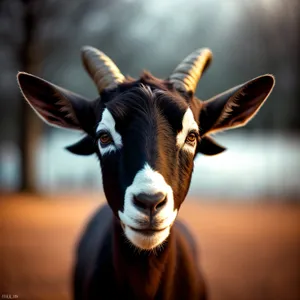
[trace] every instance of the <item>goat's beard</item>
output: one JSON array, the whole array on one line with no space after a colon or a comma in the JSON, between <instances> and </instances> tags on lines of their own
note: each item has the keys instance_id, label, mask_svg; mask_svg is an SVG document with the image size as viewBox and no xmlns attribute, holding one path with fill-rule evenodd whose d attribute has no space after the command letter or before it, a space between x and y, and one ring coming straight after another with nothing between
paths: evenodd
<instances>
[{"instance_id":1,"label":"goat's beard","mask_svg":"<svg viewBox=\"0 0 300 300\"><path fill-rule=\"evenodd\" d=\"M129 226L122 224L123 229L125 235L129 242L137 248L141 250L154 250L157 248L163 247L163 245L170 233L171 225L159 231L154 231L150 233L146 233L142 231L139 231L135 230Z\"/></svg>"},{"instance_id":2,"label":"goat's beard","mask_svg":"<svg viewBox=\"0 0 300 300\"><path fill-rule=\"evenodd\" d=\"M164 221L160 223L160 227L138 228L140 227L128 222L125 214L119 211L119 215L121 223L125 236L130 243L137 248L143 250L153 250L162 246L165 241L168 237L170 233L170 230L177 216L177 209L175 209L168 218L164 219Z\"/></svg>"}]
</instances>

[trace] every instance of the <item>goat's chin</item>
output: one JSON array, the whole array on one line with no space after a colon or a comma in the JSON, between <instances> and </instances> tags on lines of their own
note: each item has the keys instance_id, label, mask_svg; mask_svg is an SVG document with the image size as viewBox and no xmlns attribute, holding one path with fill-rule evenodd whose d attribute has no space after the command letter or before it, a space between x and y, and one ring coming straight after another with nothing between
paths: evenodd
<instances>
[{"instance_id":1,"label":"goat's chin","mask_svg":"<svg viewBox=\"0 0 300 300\"><path fill-rule=\"evenodd\" d=\"M147 234L147 235L142 232L139 232L125 225L123 228L125 235L129 241L131 243L136 247L142 250L152 250L158 247L163 244L163 243L168 237L170 233L170 226L164 229L165 230L158 231L150 235Z\"/></svg>"}]
</instances>

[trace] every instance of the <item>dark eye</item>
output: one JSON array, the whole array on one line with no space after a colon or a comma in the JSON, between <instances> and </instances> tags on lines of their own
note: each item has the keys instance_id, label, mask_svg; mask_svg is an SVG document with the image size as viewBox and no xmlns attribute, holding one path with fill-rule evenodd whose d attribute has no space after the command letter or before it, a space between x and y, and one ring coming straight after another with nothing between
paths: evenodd
<instances>
[{"instance_id":1,"label":"dark eye","mask_svg":"<svg viewBox=\"0 0 300 300\"><path fill-rule=\"evenodd\" d=\"M109 133L104 132L99 135L99 140L102 145L106 145L112 143L112 139Z\"/></svg>"},{"instance_id":2,"label":"dark eye","mask_svg":"<svg viewBox=\"0 0 300 300\"><path fill-rule=\"evenodd\" d=\"M186 138L186 143L188 143L192 144L196 142L197 138L197 134L194 132L190 132Z\"/></svg>"}]
</instances>

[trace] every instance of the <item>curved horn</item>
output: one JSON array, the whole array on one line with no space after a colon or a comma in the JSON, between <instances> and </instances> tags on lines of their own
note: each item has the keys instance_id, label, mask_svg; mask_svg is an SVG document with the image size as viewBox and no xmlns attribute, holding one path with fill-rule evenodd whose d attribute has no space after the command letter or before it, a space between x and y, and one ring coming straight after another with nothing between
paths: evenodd
<instances>
[{"instance_id":1,"label":"curved horn","mask_svg":"<svg viewBox=\"0 0 300 300\"><path fill-rule=\"evenodd\" d=\"M119 84L123 82L125 78L122 74L118 68L111 59L102 52L95 48L88 46L84 46L81 50L83 63L86 70L89 74L95 83L97 87L99 93L101 93L105 88L109 88L114 87Z\"/></svg>"},{"instance_id":2,"label":"curved horn","mask_svg":"<svg viewBox=\"0 0 300 300\"><path fill-rule=\"evenodd\" d=\"M210 49L206 48L201 48L193 52L188 56L178 65L169 78L169 81L173 83L173 86L177 89L181 91L188 92L195 92L198 82L200 79L202 74L206 69L209 65L212 59L212 53Z\"/></svg>"}]
</instances>

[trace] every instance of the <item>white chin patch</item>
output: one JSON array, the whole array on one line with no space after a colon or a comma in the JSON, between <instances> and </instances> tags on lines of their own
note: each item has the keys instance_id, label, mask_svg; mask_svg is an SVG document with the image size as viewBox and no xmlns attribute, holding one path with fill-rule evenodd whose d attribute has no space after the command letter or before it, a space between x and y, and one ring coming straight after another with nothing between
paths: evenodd
<instances>
[{"instance_id":1,"label":"white chin patch","mask_svg":"<svg viewBox=\"0 0 300 300\"><path fill-rule=\"evenodd\" d=\"M124 232L129 241L137 247L137 248L145 250L152 250L159 246L160 245L166 240L169 235L170 231L170 226L163 230L155 233L156 234L148 234L146 235L140 232L138 232L125 225L125 227Z\"/></svg>"},{"instance_id":2,"label":"white chin patch","mask_svg":"<svg viewBox=\"0 0 300 300\"><path fill-rule=\"evenodd\" d=\"M177 209L174 209L174 201L172 188L166 183L163 177L159 172L155 171L146 163L143 169L137 173L132 184L126 189L124 203L124 212L120 211L118 212L123 228L126 237L133 245L140 249L151 250L159 246L166 240L169 235L171 227L177 215ZM141 193L150 194L162 193L166 195L167 202L159 211L155 216L153 220L155 224L158 224L154 230L149 231L150 217L145 213L139 210L133 203L134 196Z\"/></svg>"}]
</instances>

